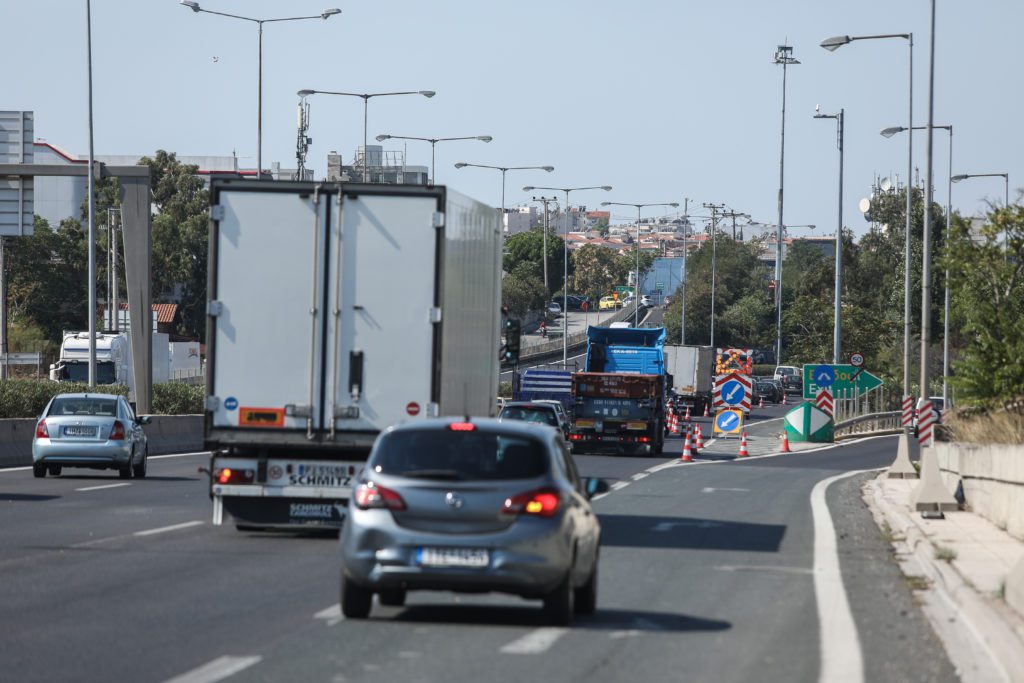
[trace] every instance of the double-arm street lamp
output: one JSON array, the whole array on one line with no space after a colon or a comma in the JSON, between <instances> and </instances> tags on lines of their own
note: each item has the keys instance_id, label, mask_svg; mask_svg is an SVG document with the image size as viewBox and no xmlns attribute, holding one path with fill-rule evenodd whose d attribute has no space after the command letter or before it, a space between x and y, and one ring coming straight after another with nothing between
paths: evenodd
<instances>
[{"instance_id":1,"label":"double-arm street lamp","mask_svg":"<svg viewBox=\"0 0 1024 683\"><path fill-rule=\"evenodd\" d=\"M376 136L376 140L380 142L391 139L428 141L431 145L431 170L430 185L436 184L435 171L435 148L437 143L443 141L472 140L478 140L487 143L492 141L493 137L488 135L436 138L430 138L422 137L382 134Z\"/></svg>"},{"instance_id":2,"label":"double-arm street lamp","mask_svg":"<svg viewBox=\"0 0 1024 683\"><path fill-rule=\"evenodd\" d=\"M910 396L910 349L911 311L911 282L910 271L911 249L912 204L913 190L912 179L913 175L912 134L908 139L908 158L906 182L905 250L904 261L904 358L903 391L904 396ZM908 33L852 36L845 35L828 38L821 42L820 46L829 51L834 51L846 44L860 40L893 39L906 39L909 48L908 83L908 126L913 126L913 33Z\"/></svg>"},{"instance_id":3,"label":"double-arm street lamp","mask_svg":"<svg viewBox=\"0 0 1024 683\"><path fill-rule=\"evenodd\" d=\"M835 247L835 271L833 364L839 364L841 357L841 303L842 281L842 244L843 222L843 169L844 139L844 109L840 109L837 114L826 114L816 113L813 118L820 119L835 119L837 123L837 141L839 153L838 192L838 218Z\"/></svg>"},{"instance_id":4,"label":"double-arm street lamp","mask_svg":"<svg viewBox=\"0 0 1024 683\"><path fill-rule=\"evenodd\" d=\"M560 191L565 193L566 199L564 214L563 264L564 268L563 281L563 304L562 308L563 322L563 366L567 364L567 318L568 308L567 303L568 281L568 252L569 216L569 196L572 191L593 190L598 189L611 192L613 186L591 186L568 188L540 187L530 186L523 187L523 191L542 190ZM545 263L547 257L545 252Z\"/></svg>"},{"instance_id":5,"label":"double-arm street lamp","mask_svg":"<svg viewBox=\"0 0 1024 683\"><path fill-rule=\"evenodd\" d=\"M342 13L340 9L334 8L325 9L320 15L266 19L260 19L227 13L203 9L198 2L190 0L180 0L180 4L189 8L196 13L202 12L252 22L258 24L258 129L257 152L257 178L262 179L262 158L261 154L262 142L262 46L263 24L268 23L292 21L311 19L321 19L325 20L334 15Z\"/></svg>"},{"instance_id":6,"label":"double-arm street lamp","mask_svg":"<svg viewBox=\"0 0 1024 683\"><path fill-rule=\"evenodd\" d=\"M504 231L505 209L505 181L507 172L511 170L542 170L548 172L553 172L554 166L529 166L505 167L470 163L464 162L459 162L454 165L456 169L461 169L467 167L485 168L500 171L502 176L501 209L502 230Z\"/></svg>"},{"instance_id":7,"label":"double-arm street lamp","mask_svg":"<svg viewBox=\"0 0 1024 683\"><path fill-rule=\"evenodd\" d=\"M640 279L640 234L641 208L656 206L668 206L674 208L678 208L679 204L677 202L665 203L651 203L639 204L615 202L602 202L602 206L614 206L612 205L636 207L637 211L636 248L636 262L635 285L634 297L635 301L635 315L634 325L636 328L639 324Z\"/></svg>"},{"instance_id":8,"label":"double-arm street lamp","mask_svg":"<svg viewBox=\"0 0 1024 683\"><path fill-rule=\"evenodd\" d=\"M362 162L363 168L363 182L369 182L367 158L368 159L367 142L368 103L371 98L376 97L404 95L421 95L427 98L431 98L437 93L429 90L373 93L355 93L306 89L297 92L299 97L307 97L316 94L325 94L342 96L357 97L363 99L364 103L364 133L363 156Z\"/></svg>"}]
</instances>

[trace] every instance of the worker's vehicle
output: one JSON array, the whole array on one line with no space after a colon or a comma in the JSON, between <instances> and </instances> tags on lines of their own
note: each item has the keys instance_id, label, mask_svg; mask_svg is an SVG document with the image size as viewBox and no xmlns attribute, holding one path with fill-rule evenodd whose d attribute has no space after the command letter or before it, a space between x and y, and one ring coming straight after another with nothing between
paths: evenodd
<instances>
[{"instance_id":1,"label":"worker's vehicle","mask_svg":"<svg viewBox=\"0 0 1024 683\"><path fill-rule=\"evenodd\" d=\"M403 424L382 433L357 481L351 512L342 532L341 611L346 618L364 619L371 613L374 593L382 606L402 606L409 590L438 590L476 593L494 591L543 600L547 620L554 625L567 625L574 614L591 614L596 608L600 526L588 500L595 492L607 490L607 483L581 478L559 432L549 427L489 419L444 419Z\"/></svg>"},{"instance_id":2,"label":"worker's vehicle","mask_svg":"<svg viewBox=\"0 0 1024 683\"><path fill-rule=\"evenodd\" d=\"M611 450L618 453L661 453L664 445L664 435L666 387L664 345L665 332L663 328L617 328L592 326L588 330L588 344L585 372L573 374L572 389L574 401L569 439L575 453Z\"/></svg>"},{"instance_id":3,"label":"worker's vehicle","mask_svg":"<svg viewBox=\"0 0 1024 683\"><path fill-rule=\"evenodd\" d=\"M501 230L494 209L440 186L379 185L215 179L211 190L205 436L211 455L209 471L214 524L221 524L226 510L240 527L291 525L342 526L355 481L378 434L393 424L447 415L493 416L498 377Z\"/></svg>"},{"instance_id":4,"label":"worker's vehicle","mask_svg":"<svg viewBox=\"0 0 1024 683\"><path fill-rule=\"evenodd\" d=\"M688 406L694 416L701 414L711 405L714 358L714 349L709 346L692 346L666 345L664 349L665 367L669 389L675 409L683 415Z\"/></svg>"},{"instance_id":5,"label":"worker's vehicle","mask_svg":"<svg viewBox=\"0 0 1024 683\"><path fill-rule=\"evenodd\" d=\"M147 470L148 442L142 426L150 422L149 416L137 417L124 396L105 393L70 393L55 395L48 403L36 425L32 446L34 476L38 478L60 475L64 467L99 469L117 469L121 478L145 478Z\"/></svg>"}]
</instances>

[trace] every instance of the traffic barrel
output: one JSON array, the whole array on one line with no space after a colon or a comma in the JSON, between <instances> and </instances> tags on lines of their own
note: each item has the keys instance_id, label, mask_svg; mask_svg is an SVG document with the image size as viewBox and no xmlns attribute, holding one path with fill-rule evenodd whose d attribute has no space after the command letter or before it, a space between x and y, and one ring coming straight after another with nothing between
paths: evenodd
<instances>
[{"instance_id":1,"label":"traffic barrel","mask_svg":"<svg viewBox=\"0 0 1024 683\"><path fill-rule=\"evenodd\" d=\"M740 447L738 457L748 457L749 455L747 444L747 436L744 430L742 433Z\"/></svg>"},{"instance_id":2,"label":"traffic barrel","mask_svg":"<svg viewBox=\"0 0 1024 683\"><path fill-rule=\"evenodd\" d=\"M690 432L688 429L686 432L683 451L681 457L681 461L686 462L693 462L692 454L691 439Z\"/></svg>"},{"instance_id":3,"label":"traffic barrel","mask_svg":"<svg viewBox=\"0 0 1024 683\"><path fill-rule=\"evenodd\" d=\"M788 439L788 436L786 432L782 432L782 445L780 453L787 453L791 452Z\"/></svg>"}]
</instances>

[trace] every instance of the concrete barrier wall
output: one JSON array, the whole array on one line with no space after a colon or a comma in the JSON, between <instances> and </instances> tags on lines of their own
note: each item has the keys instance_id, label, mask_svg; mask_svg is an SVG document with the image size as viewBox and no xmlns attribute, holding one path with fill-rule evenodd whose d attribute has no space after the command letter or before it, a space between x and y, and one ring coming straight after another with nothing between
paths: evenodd
<instances>
[{"instance_id":1,"label":"concrete barrier wall","mask_svg":"<svg viewBox=\"0 0 1024 683\"><path fill-rule=\"evenodd\" d=\"M149 454L154 455L181 452L192 452L202 450L203 442L203 417L199 415L186 415L184 416L152 416L152 423L144 427L148 440ZM0 419L0 467L24 466L32 464L31 447L36 421L33 417L23 419Z\"/></svg>"},{"instance_id":2,"label":"concrete barrier wall","mask_svg":"<svg viewBox=\"0 0 1024 683\"><path fill-rule=\"evenodd\" d=\"M943 478L950 492L955 492L958 484L962 483L964 497L971 510L987 519L1017 538L1024 539L1024 446L995 444L939 443L935 447Z\"/></svg>"}]
</instances>

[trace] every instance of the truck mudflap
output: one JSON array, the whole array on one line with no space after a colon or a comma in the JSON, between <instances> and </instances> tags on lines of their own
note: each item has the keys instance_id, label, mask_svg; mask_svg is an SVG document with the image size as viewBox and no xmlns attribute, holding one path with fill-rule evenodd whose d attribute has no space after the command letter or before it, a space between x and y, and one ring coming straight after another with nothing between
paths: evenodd
<instances>
[{"instance_id":1,"label":"truck mudflap","mask_svg":"<svg viewBox=\"0 0 1024 683\"><path fill-rule=\"evenodd\" d=\"M236 524L244 526L287 527L309 526L341 528L347 515L348 499L334 498L320 498L316 499L280 497L271 498L234 496L228 497L214 496L213 525L222 525L225 511L235 520Z\"/></svg>"}]
</instances>

